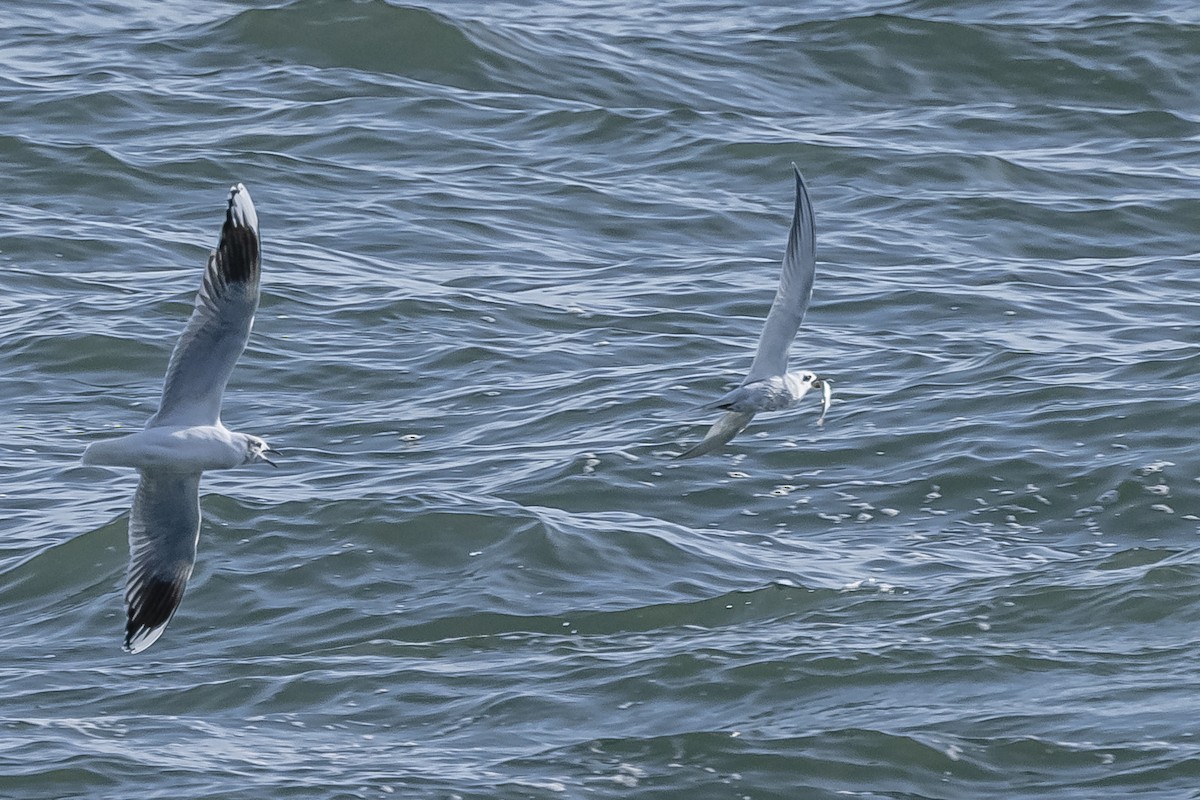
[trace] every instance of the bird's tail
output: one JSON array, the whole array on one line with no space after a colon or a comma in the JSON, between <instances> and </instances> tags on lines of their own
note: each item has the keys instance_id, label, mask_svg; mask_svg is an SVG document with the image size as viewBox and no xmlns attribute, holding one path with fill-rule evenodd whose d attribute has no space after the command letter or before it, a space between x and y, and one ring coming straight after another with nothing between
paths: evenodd
<instances>
[{"instance_id":1,"label":"bird's tail","mask_svg":"<svg viewBox=\"0 0 1200 800\"><path fill-rule=\"evenodd\" d=\"M755 415L754 412L727 412L716 421L698 444L681 454L677 458L691 458L708 453L729 441L747 426Z\"/></svg>"}]
</instances>

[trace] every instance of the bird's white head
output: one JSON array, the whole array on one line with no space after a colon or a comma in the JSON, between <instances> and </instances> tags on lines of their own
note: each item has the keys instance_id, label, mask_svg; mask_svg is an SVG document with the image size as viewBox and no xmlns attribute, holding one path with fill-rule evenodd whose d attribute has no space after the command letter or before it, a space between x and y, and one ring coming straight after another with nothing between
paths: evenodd
<instances>
[{"instance_id":1,"label":"bird's white head","mask_svg":"<svg viewBox=\"0 0 1200 800\"><path fill-rule=\"evenodd\" d=\"M800 371L787 374L786 378L789 391L794 398L794 402L798 402L810 389L821 390L823 407L819 423L823 421L825 414L831 405L831 383L827 380L818 378L816 374L810 371Z\"/></svg>"},{"instance_id":2,"label":"bird's white head","mask_svg":"<svg viewBox=\"0 0 1200 800\"><path fill-rule=\"evenodd\" d=\"M242 463L244 464L265 462L273 466L278 466L267 455L279 455L279 452L270 448L266 441L258 437L247 435L245 436L246 450L246 454Z\"/></svg>"},{"instance_id":3,"label":"bird's white head","mask_svg":"<svg viewBox=\"0 0 1200 800\"><path fill-rule=\"evenodd\" d=\"M810 389L820 389L822 384L816 374L810 371L796 371L787 373L785 377L786 387L794 402L798 401L807 394Z\"/></svg>"}]
</instances>

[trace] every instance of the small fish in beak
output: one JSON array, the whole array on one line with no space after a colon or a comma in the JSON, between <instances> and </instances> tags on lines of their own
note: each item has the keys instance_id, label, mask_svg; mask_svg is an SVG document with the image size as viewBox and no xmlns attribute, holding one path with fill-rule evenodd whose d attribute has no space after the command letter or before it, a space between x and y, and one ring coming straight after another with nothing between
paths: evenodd
<instances>
[{"instance_id":1,"label":"small fish in beak","mask_svg":"<svg viewBox=\"0 0 1200 800\"><path fill-rule=\"evenodd\" d=\"M817 388L821 389L823 406L821 414L817 421L817 425L822 425L826 414L830 407L831 403L831 382L826 379L817 379L812 382L812 388Z\"/></svg>"}]
</instances>

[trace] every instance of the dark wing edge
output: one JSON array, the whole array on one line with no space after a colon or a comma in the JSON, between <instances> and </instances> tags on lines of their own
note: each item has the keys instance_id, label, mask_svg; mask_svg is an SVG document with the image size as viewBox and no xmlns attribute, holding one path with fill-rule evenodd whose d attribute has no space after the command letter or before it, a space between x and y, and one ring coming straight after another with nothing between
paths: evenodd
<instances>
[{"instance_id":1,"label":"dark wing edge","mask_svg":"<svg viewBox=\"0 0 1200 800\"><path fill-rule=\"evenodd\" d=\"M259 283L261 262L261 249L256 210L244 185L240 183L231 188L225 218L218 245L210 257L210 263L215 262L215 274L224 285L238 283L256 287Z\"/></svg>"},{"instance_id":2,"label":"dark wing edge","mask_svg":"<svg viewBox=\"0 0 1200 800\"><path fill-rule=\"evenodd\" d=\"M125 595L127 619L123 649L135 654L145 650L161 636L181 602L194 565L200 524L199 493L200 473L175 473L153 474L143 471L135 495L129 523L130 560Z\"/></svg>"},{"instance_id":3,"label":"dark wing edge","mask_svg":"<svg viewBox=\"0 0 1200 800\"><path fill-rule=\"evenodd\" d=\"M261 245L256 212L247 190L240 183L232 187L218 245L210 254L192 314L172 353L166 374L159 409L146 426L170 424L213 424L218 420L225 386L247 342L259 300L261 268Z\"/></svg>"}]
</instances>

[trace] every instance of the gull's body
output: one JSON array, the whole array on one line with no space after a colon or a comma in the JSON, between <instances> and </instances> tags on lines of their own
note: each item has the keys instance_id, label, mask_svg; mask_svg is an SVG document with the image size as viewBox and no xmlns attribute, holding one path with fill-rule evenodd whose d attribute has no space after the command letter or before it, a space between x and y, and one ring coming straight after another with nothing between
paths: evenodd
<instances>
[{"instance_id":1,"label":"gull's body","mask_svg":"<svg viewBox=\"0 0 1200 800\"><path fill-rule=\"evenodd\" d=\"M802 176L793 164L796 186L794 212L779 286L761 335L754 360L746 377L737 388L703 407L721 409L726 412L709 430L702 441L678 457L689 458L708 453L729 441L748 425L756 413L781 410L794 406L812 389L822 389L826 410L830 400L830 385L809 371L788 372L787 368L788 352L810 302L815 276L815 240L813 211Z\"/></svg>"},{"instance_id":2,"label":"gull's body","mask_svg":"<svg viewBox=\"0 0 1200 800\"><path fill-rule=\"evenodd\" d=\"M122 438L94 443L87 448L83 460L85 464L104 466L124 466L144 470L161 470L191 472L232 468L245 462L247 446L241 435L231 432L219 423L213 425L177 426L156 426Z\"/></svg>"},{"instance_id":3,"label":"gull's body","mask_svg":"<svg viewBox=\"0 0 1200 800\"><path fill-rule=\"evenodd\" d=\"M232 188L218 247L210 255L193 313L173 352L166 375L160 407L142 432L90 444L83 454L83 464L134 467L141 473L129 521L130 562L125 596L127 620L124 648L135 653L145 649L160 637L180 603L193 568L200 525L199 480L204 470L231 468L246 463L269 462L265 454L272 452L261 438L227 430L220 420L221 401L228 379L247 342L259 300L260 248L257 215L247 190L240 183Z\"/></svg>"}]
</instances>

